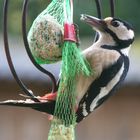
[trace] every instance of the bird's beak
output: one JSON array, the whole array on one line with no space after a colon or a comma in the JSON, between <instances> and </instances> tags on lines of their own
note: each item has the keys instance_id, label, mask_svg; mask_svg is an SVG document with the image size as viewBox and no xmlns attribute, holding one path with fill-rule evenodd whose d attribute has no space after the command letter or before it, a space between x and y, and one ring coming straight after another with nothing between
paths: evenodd
<instances>
[{"instance_id":1,"label":"bird's beak","mask_svg":"<svg viewBox=\"0 0 140 140\"><path fill-rule=\"evenodd\" d=\"M94 30L104 31L106 26L105 21L101 19L88 15L84 14L82 14L81 17L81 21L82 21L88 24L94 28L96 29Z\"/></svg>"}]
</instances>

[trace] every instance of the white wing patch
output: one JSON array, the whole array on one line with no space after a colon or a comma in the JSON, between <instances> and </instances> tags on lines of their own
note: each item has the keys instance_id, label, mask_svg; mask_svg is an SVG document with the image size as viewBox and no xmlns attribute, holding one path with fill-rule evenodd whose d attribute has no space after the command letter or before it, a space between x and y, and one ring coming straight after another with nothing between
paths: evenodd
<instances>
[{"instance_id":1,"label":"white wing patch","mask_svg":"<svg viewBox=\"0 0 140 140\"><path fill-rule=\"evenodd\" d=\"M86 109L86 103L84 103L83 106L83 116L85 116L85 118L88 114L88 113Z\"/></svg>"},{"instance_id":2,"label":"white wing patch","mask_svg":"<svg viewBox=\"0 0 140 140\"><path fill-rule=\"evenodd\" d=\"M27 100L7 100L2 103L36 103L30 99L25 99Z\"/></svg>"},{"instance_id":3,"label":"white wing patch","mask_svg":"<svg viewBox=\"0 0 140 140\"><path fill-rule=\"evenodd\" d=\"M125 56L129 56L129 52L131 47L131 44L130 46L124 49L121 49L121 51Z\"/></svg>"},{"instance_id":4,"label":"white wing patch","mask_svg":"<svg viewBox=\"0 0 140 140\"><path fill-rule=\"evenodd\" d=\"M101 88L99 95L95 98L91 104L90 109L91 113L93 111L98 104L98 101L108 94L112 89L119 81L123 73L124 69L124 63L121 68L116 75L107 85L107 86Z\"/></svg>"}]
</instances>

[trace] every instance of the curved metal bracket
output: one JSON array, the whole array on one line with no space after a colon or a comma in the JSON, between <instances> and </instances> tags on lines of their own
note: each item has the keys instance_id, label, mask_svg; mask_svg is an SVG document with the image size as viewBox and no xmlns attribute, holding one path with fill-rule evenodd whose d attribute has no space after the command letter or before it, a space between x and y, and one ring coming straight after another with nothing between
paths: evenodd
<instances>
[{"instance_id":1,"label":"curved metal bracket","mask_svg":"<svg viewBox=\"0 0 140 140\"><path fill-rule=\"evenodd\" d=\"M100 18L101 20L102 16L101 5L101 1L99 0L95 0L97 12L98 18ZM111 13L111 17L114 17L115 15L115 4L114 0L110 0L110 7ZM99 37L98 33L96 33L94 41L95 43L97 41Z\"/></svg>"},{"instance_id":2,"label":"curved metal bracket","mask_svg":"<svg viewBox=\"0 0 140 140\"><path fill-rule=\"evenodd\" d=\"M4 28L3 32L4 42L6 57L8 62L9 67L13 76L15 79L17 83L27 96L28 96L33 100L37 102L39 102L38 98L37 100L34 94L30 91L28 89L25 85L21 80L16 72L15 68L13 64L9 48L8 35L7 27L8 11L9 0L5 0L4 3L3 20L4 24L3 22L4 27L2 28ZM28 41L27 42L26 26L26 17L28 2L28 0L24 0L22 16L22 27L23 39L26 50L28 55L30 59L37 69L38 69L42 72L49 76L53 84L52 87L52 92L55 92L57 90L56 81L56 80L53 74L46 70L38 64L37 63L34 59L29 48Z\"/></svg>"},{"instance_id":3,"label":"curved metal bracket","mask_svg":"<svg viewBox=\"0 0 140 140\"><path fill-rule=\"evenodd\" d=\"M42 67L37 63L32 55L31 51L30 50L27 38L26 27L26 23L27 9L28 4L29 0L24 0L23 8L22 15L22 27L23 39L26 50L27 53L30 59L36 68L48 76L49 76L50 80L51 78L52 84L52 93L56 92L56 88L57 89L55 76L53 74Z\"/></svg>"},{"instance_id":4,"label":"curved metal bracket","mask_svg":"<svg viewBox=\"0 0 140 140\"><path fill-rule=\"evenodd\" d=\"M100 18L101 20L102 16L101 5L101 1L99 0L95 0L97 13L99 19ZM95 39L94 37L94 42L95 42L99 39L99 35L96 31Z\"/></svg>"},{"instance_id":5,"label":"curved metal bracket","mask_svg":"<svg viewBox=\"0 0 140 140\"><path fill-rule=\"evenodd\" d=\"M101 3L101 1L99 0L95 0L97 12L98 18L100 18L101 20L102 16ZM110 0L110 12L112 17L116 16L115 15L115 0Z\"/></svg>"},{"instance_id":6,"label":"curved metal bracket","mask_svg":"<svg viewBox=\"0 0 140 140\"><path fill-rule=\"evenodd\" d=\"M4 5L4 12L3 16L4 20L3 18L3 25L4 25L3 29L4 27L3 32L4 41L5 51L9 67L13 75L13 76L20 87L24 92L27 96L31 97L32 100L36 102L39 102L38 98L37 100L36 98L32 92L31 93L22 81L21 81L17 74L11 58L9 47L8 37L7 26L7 20L8 10L8 6L9 0L5 0Z\"/></svg>"},{"instance_id":7,"label":"curved metal bracket","mask_svg":"<svg viewBox=\"0 0 140 140\"><path fill-rule=\"evenodd\" d=\"M97 12L98 18L100 18L101 20L102 16L101 5L101 1L99 0L95 0Z\"/></svg>"},{"instance_id":8,"label":"curved metal bracket","mask_svg":"<svg viewBox=\"0 0 140 140\"><path fill-rule=\"evenodd\" d=\"M115 15L115 1L114 0L110 0L110 4L111 12L111 17L114 17Z\"/></svg>"}]
</instances>

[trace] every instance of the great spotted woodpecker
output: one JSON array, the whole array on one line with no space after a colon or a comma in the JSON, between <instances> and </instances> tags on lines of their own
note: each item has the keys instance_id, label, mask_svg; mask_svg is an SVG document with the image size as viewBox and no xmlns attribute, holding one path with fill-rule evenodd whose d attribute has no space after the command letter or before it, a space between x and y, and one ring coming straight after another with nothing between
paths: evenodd
<instances>
[{"instance_id":1,"label":"great spotted woodpecker","mask_svg":"<svg viewBox=\"0 0 140 140\"><path fill-rule=\"evenodd\" d=\"M132 26L128 23L122 20L115 18L109 17L104 19L100 19L87 15L82 14L81 19L82 21L90 25L94 30L98 32L99 36L98 40L91 46L83 51L83 55L87 60L90 63L91 67L94 71L94 75L90 77L86 77L82 75L78 76L77 77L76 94L77 92L77 109L76 113L77 117L77 124L85 118L105 101L110 97L123 81L128 73L129 65L129 60L128 56L131 45L134 40L134 32ZM23 101L17 101L11 100L0 102L1 105L8 105L17 106L30 107L39 111L48 113L53 115L55 106L55 102L56 94L48 94L42 97L37 97L41 102L35 102L30 99Z\"/></svg>"},{"instance_id":2,"label":"great spotted woodpecker","mask_svg":"<svg viewBox=\"0 0 140 140\"><path fill-rule=\"evenodd\" d=\"M89 78L84 77L80 77L77 89L77 92L81 94L80 97L78 94L79 100L79 104L77 112L77 122L80 122L82 120L98 107L105 101L110 97L123 81L125 78L128 72L129 66L129 58L128 56L131 45L133 43L134 39L134 32L132 26L128 23L122 20L115 18L110 17L106 18L103 20L87 15L81 15L81 20L88 24L92 26L92 28L98 32L99 36L99 38L96 43L95 43L90 47L85 50L84 50L83 54L91 65L94 70L94 76Z\"/></svg>"}]
</instances>

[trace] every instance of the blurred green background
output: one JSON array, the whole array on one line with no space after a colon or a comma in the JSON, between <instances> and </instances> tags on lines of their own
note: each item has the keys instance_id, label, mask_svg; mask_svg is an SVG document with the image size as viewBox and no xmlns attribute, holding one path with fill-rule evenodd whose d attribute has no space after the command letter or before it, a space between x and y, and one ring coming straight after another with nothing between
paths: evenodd
<instances>
[{"instance_id":1,"label":"blurred green background","mask_svg":"<svg viewBox=\"0 0 140 140\"><path fill-rule=\"evenodd\" d=\"M116 17L119 17L128 21L133 24L136 34L140 35L140 11L139 9L140 5L140 1L138 0L133 0L135 1L129 0L116 0ZM89 35L91 32L90 28L87 28L85 31L84 29L86 26L82 23L80 21L80 14L85 13L90 14L96 16L96 9L94 0L87 0L86 2L83 0L75 0L75 4L74 11L75 15L74 18L75 22L80 26L80 34L83 35ZM10 0L10 8L9 25L9 29L11 33L16 35L21 31L16 27L20 27L21 16L22 0ZM30 26L32 22L35 18L42 10L46 8L48 4L51 0L30 0L29 8L28 21L28 26ZM110 15L109 0L102 0L102 6L104 18L105 17ZM0 0L0 9L2 9L3 4L3 0ZM0 17L2 17L2 12L0 12ZM3 27L0 27L0 31L2 28ZM1 23L3 21L1 20L0 20Z\"/></svg>"}]
</instances>

